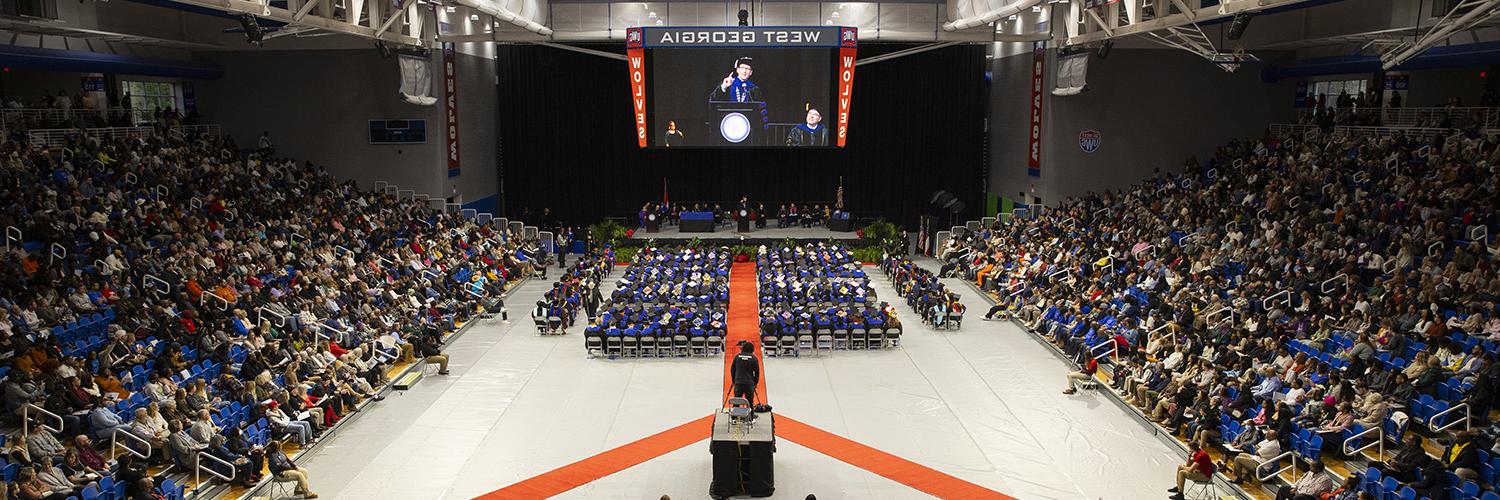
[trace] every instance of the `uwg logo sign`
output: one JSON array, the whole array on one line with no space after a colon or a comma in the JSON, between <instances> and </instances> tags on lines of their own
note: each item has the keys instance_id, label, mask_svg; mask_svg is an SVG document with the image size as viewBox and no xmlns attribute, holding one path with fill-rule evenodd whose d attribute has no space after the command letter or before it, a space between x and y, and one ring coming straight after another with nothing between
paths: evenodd
<instances>
[{"instance_id":1,"label":"uwg logo sign","mask_svg":"<svg viewBox=\"0 0 1500 500\"><path fill-rule=\"evenodd\" d=\"M455 45L449 41L442 44L444 73L446 124L445 128L447 152L448 177L457 177L460 173L459 134L457 112L457 97L455 63Z\"/></svg>"},{"instance_id":2,"label":"uwg logo sign","mask_svg":"<svg viewBox=\"0 0 1500 500\"><path fill-rule=\"evenodd\" d=\"M855 69L856 49L852 47L839 48L838 99L838 108L836 145L841 148L846 145L852 89L853 74Z\"/></svg>"}]
</instances>

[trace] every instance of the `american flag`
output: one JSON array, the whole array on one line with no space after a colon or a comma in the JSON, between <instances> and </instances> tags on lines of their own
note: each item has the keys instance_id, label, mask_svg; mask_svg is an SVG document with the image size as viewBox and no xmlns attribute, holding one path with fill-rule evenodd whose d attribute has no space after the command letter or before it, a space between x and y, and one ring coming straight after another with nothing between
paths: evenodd
<instances>
[{"instance_id":1,"label":"american flag","mask_svg":"<svg viewBox=\"0 0 1500 500\"><path fill-rule=\"evenodd\" d=\"M929 218L923 217L920 222L919 228L918 245L918 252L924 255L931 256L931 252L929 248Z\"/></svg>"},{"instance_id":2,"label":"american flag","mask_svg":"<svg viewBox=\"0 0 1500 500\"><path fill-rule=\"evenodd\" d=\"M842 210L844 207L844 191L842 183L842 175L839 178L839 184L836 192L835 209Z\"/></svg>"}]
</instances>

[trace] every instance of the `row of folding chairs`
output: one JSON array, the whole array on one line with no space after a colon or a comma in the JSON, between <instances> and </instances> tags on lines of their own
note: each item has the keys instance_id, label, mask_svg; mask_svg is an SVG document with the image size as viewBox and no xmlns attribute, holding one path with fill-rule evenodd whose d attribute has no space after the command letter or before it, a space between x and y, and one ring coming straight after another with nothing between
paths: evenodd
<instances>
[{"instance_id":1,"label":"row of folding chairs","mask_svg":"<svg viewBox=\"0 0 1500 500\"><path fill-rule=\"evenodd\" d=\"M547 317L533 317L533 319L538 335L562 335L566 333L565 329L561 327L563 323L562 318L555 316L549 316Z\"/></svg>"},{"instance_id":2,"label":"row of folding chairs","mask_svg":"<svg viewBox=\"0 0 1500 500\"><path fill-rule=\"evenodd\" d=\"M900 345L901 328L852 332L844 330L836 330L831 333L813 332L809 330L802 330L793 335L781 335L767 334L762 336L762 344L765 353L770 356L800 356L804 354L818 355L838 350L855 350L892 348Z\"/></svg>"},{"instance_id":3,"label":"row of folding chairs","mask_svg":"<svg viewBox=\"0 0 1500 500\"><path fill-rule=\"evenodd\" d=\"M723 354L723 339L719 336L694 336L684 335L662 336L603 336L591 335L586 337L586 350L591 355L602 354L610 358L621 357L677 357L710 356Z\"/></svg>"}]
</instances>

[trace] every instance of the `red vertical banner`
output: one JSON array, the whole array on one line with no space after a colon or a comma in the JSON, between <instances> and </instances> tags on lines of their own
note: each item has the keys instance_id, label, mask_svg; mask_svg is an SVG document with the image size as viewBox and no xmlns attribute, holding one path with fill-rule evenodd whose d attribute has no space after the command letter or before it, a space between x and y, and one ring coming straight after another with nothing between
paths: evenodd
<instances>
[{"instance_id":1,"label":"red vertical banner","mask_svg":"<svg viewBox=\"0 0 1500 500\"><path fill-rule=\"evenodd\" d=\"M627 60L635 125L637 132L638 147L645 148L648 144L648 135L646 115L646 79L644 63L645 52L642 46L642 33L640 28L628 28L627 33ZM665 197L665 179L664 181L664 201Z\"/></svg>"},{"instance_id":2,"label":"red vertical banner","mask_svg":"<svg viewBox=\"0 0 1500 500\"><path fill-rule=\"evenodd\" d=\"M1028 175L1035 177L1040 177L1040 163L1042 119L1043 107L1044 66L1046 51L1044 42L1036 42L1033 51L1033 70L1031 90L1029 142L1028 161Z\"/></svg>"},{"instance_id":3,"label":"red vertical banner","mask_svg":"<svg viewBox=\"0 0 1500 500\"><path fill-rule=\"evenodd\" d=\"M457 177L460 173L459 133L457 113L456 62L455 45L451 42L442 43L446 119L445 134L446 140L448 177Z\"/></svg>"},{"instance_id":4,"label":"red vertical banner","mask_svg":"<svg viewBox=\"0 0 1500 500\"><path fill-rule=\"evenodd\" d=\"M846 143L849 120L849 115L852 92L852 84L855 66L857 45L857 28L851 27L842 27L840 31L840 36L838 86L838 114L836 143L838 147L844 147Z\"/></svg>"}]
</instances>

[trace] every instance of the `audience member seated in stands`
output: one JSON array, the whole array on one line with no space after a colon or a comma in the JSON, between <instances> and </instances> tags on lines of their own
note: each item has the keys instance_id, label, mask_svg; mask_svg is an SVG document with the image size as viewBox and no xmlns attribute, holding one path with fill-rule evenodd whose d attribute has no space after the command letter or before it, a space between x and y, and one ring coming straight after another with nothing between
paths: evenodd
<instances>
[{"instance_id":1,"label":"audience member seated in stands","mask_svg":"<svg viewBox=\"0 0 1500 500\"><path fill-rule=\"evenodd\" d=\"M460 214L432 211L426 202L359 190L352 182L340 182L313 166L256 152L243 159L232 140L188 135L121 139L69 138L66 162L27 142L6 142L0 198L8 200L0 224L21 230L23 243L0 256L0 370L5 370L3 419L16 424L24 413L40 422L44 411L62 418L60 435L76 441L80 461L97 472L109 470L92 443L115 438L131 449L173 450L179 459L202 451L217 436L239 437L235 453L257 461L251 443L265 439L273 420L287 416L284 408L268 413L262 401L278 401L309 416L280 423L303 437L301 426L326 427L379 395L388 371L421 336L441 336L473 316L483 299L497 296L531 273L539 242L509 228L481 224ZM63 448L52 431L30 433L22 454L55 457ZM134 485L120 471L116 481ZM49 257L60 246L66 257Z\"/></svg>"},{"instance_id":2,"label":"audience member seated in stands","mask_svg":"<svg viewBox=\"0 0 1500 500\"><path fill-rule=\"evenodd\" d=\"M1159 173L1130 188L1063 200L1042 214L968 231L944 245L939 253L945 271L964 276L997 299L999 312L1016 311L1025 325L1075 355L1113 339L1139 354L1121 357L1112 378L1129 401L1169 424L1197 423L1179 416L1181 408L1217 408L1227 432L1272 425L1256 421L1261 414L1293 416L1277 429L1281 446L1309 462L1321 453L1307 448L1310 433L1318 435L1333 459L1359 428L1430 425L1435 419L1453 422L1466 412L1441 412L1466 403L1474 423L1487 421L1500 385L1499 346L1484 329L1500 309L1500 246L1493 238L1473 239L1478 226L1500 227L1492 194L1500 189L1500 178L1490 172L1500 159L1496 141L1478 135L1426 136L1313 133L1229 142L1204 163L1191 159L1180 174ZM1204 419L1193 436L1212 436ZM1472 476L1485 487L1495 487L1483 473ZM1442 440L1454 439L1451 430L1439 433ZM1285 401L1289 412L1272 408Z\"/></svg>"},{"instance_id":3,"label":"audience member seated in stands","mask_svg":"<svg viewBox=\"0 0 1500 500\"><path fill-rule=\"evenodd\" d=\"M279 442L273 441L268 450L268 466L273 477L278 481L293 482L297 484L295 492L304 498L308 499L317 498L317 494L310 490L308 471L295 465L284 453Z\"/></svg>"}]
</instances>

